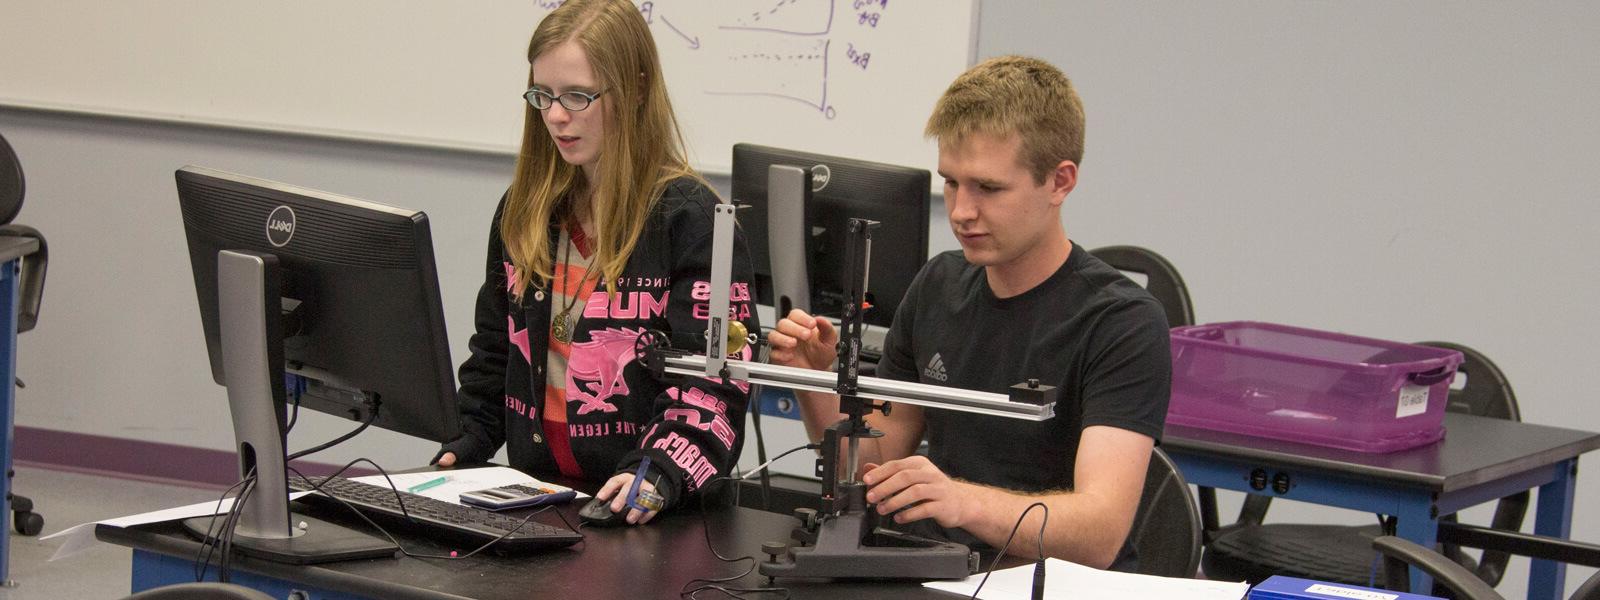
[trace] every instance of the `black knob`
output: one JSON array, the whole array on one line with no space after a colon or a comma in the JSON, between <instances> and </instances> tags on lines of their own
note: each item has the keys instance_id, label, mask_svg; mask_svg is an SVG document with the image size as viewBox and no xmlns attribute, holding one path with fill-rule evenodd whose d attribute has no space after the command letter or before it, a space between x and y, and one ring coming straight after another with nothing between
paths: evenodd
<instances>
[{"instance_id":1,"label":"black knob","mask_svg":"<svg viewBox=\"0 0 1600 600\"><path fill-rule=\"evenodd\" d=\"M1259 491L1266 489L1267 484L1267 474L1264 469L1258 468L1251 472L1249 482L1252 489Z\"/></svg>"},{"instance_id":2,"label":"black knob","mask_svg":"<svg viewBox=\"0 0 1600 600\"><path fill-rule=\"evenodd\" d=\"M813 508L804 507L794 509L794 517L798 519L804 526L809 527L813 525L816 520L817 510Z\"/></svg>"},{"instance_id":3,"label":"black knob","mask_svg":"<svg viewBox=\"0 0 1600 600\"><path fill-rule=\"evenodd\" d=\"M1286 494L1290 488L1290 477L1287 473L1279 472L1274 475L1272 484L1273 490L1279 494Z\"/></svg>"},{"instance_id":4,"label":"black knob","mask_svg":"<svg viewBox=\"0 0 1600 600\"><path fill-rule=\"evenodd\" d=\"M769 541L763 543L761 547L762 552L766 554L770 557L769 562L777 562L779 556L786 554L789 547L786 542L778 541Z\"/></svg>"}]
</instances>

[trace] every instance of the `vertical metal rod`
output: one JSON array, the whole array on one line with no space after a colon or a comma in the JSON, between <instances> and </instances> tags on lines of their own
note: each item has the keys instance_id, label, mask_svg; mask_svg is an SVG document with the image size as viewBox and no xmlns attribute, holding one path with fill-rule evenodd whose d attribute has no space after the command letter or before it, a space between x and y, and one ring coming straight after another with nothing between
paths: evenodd
<instances>
[{"instance_id":1,"label":"vertical metal rod","mask_svg":"<svg viewBox=\"0 0 1600 600\"><path fill-rule=\"evenodd\" d=\"M729 318L730 293L734 230L736 226L735 207L730 204L718 204L714 209L714 223L708 320L706 334L707 339L706 350L707 361L706 374L710 377L719 376L726 362L727 350L727 322Z\"/></svg>"},{"instance_id":2,"label":"vertical metal rod","mask_svg":"<svg viewBox=\"0 0 1600 600\"><path fill-rule=\"evenodd\" d=\"M857 477L859 449L859 444L860 438L852 435L849 439L845 481L853 483L857 481Z\"/></svg>"}]
</instances>

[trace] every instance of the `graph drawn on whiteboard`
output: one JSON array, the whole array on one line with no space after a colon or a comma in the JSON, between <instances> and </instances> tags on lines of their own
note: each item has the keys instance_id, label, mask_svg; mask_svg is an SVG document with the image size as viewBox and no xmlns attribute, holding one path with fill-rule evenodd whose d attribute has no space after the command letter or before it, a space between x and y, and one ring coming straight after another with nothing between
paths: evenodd
<instances>
[{"instance_id":1,"label":"graph drawn on whiteboard","mask_svg":"<svg viewBox=\"0 0 1600 600\"><path fill-rule=\"evenodd\" d=\"M709 95L766 97L802 103L816 110L828 119L836 117L836 109L828 103L828 75L835 4L834 0L778 0L765 11L729 11L730 21L718 25L724 44L720 58L726 64L728 76L721 85L705 90Z\"/></svg>"},{"instance_id":2,"label":"graph drawn on whiteboard","mask_svg":"<svg viewBox=\"0 0 1600 600\"><path fill-rule=\"evenodd\" d=\"M673 102L698 167L715 170L726 169L727 148L744 141L819 151L840 151L889 162L924 164L933 160L935 148L921 136L923 121L947 83L971 62L976 0L761 0L635 0L635 5L650 28L660 54ZM540 0L541 9L555 1Z\"/></svg>"}]
</instances>

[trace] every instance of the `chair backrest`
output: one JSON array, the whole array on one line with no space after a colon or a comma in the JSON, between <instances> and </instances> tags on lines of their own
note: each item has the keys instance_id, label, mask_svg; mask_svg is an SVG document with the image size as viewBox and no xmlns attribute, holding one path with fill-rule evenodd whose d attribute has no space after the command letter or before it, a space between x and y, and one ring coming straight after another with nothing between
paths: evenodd
<instances>
[{"instance_id":1,"label":"chair backrest","mask_svg":"<svg viewBox=\"0 0 1600 600\"><path fill-rule=\"evenodd\" d=\"M43 235L33 228L22 225L11 224L23 205L25 186L20 160L3 135L0 135L0 236L33 238L39 242L39 249L22 259L16 325L17 333L32 330L37 323L48 260L47 244Z\"/></svg>"},{"instance_id":2,"label":"chair backrest","mask_svg":"<svg viewBox=\"0 0 1600 600\"><path fill-rule=\"evenodd\" d=\"M1520 421L1520 412L1515 395L1505 375L1490 359L1473 348L1450 342L1429 341L1420 344L1458 351L1463 354L1464 360L1458 368L1458 376L1466 376L1465 386L1449 391L1447 410L1451 412ZM1509 552L1485 551L1476 559L1467 556L1459 546L1442 545L1441 549L1446 556L1472 569L1478 577L1492 586L1498 585L1511 558ZM1497 530L1517 531L1521 529L1530 501L1530 492L1525 491L1501 499L1497 504L1489 526Z\"/></svg>"},{"instance_id":3,"label":"chair backrest","mask_svg":"<svg viewBox=\"0 0 1600 600\"><path fill-rule=\"evenodd\" d=\"M1597 572L1577 588L1571 597L1571 600L1600 600L1600 572Z\"/></svg>"},{"instance_id":4,"label":"chair backrest","mask_svg":"<svg viewBox=\"0 0 1600 600\"><path fill-rule=\"evenodd\" d=\"M1174 266L1157 252L1138 246L1116 245L1090 250L1091 254L1118 270L1144 275L1148 279L1144 287L1163 305L1169 327L1193 325L1195 320L1192 304L1183 279Z\"/></svg>"},{"instance_id":5,"label":"chair backrest","mask_svg":"<svg viewBox=\"0 0 1600 600\"><path fill-rule=\"evenodd\" d=\"M164 586L140 592L124 598L123 600L273 600L272 596L260 591L238 585L212 582L186 583Z\"/></svg>"},{"instance_id":6,"label":"chair backrest","mask_svg":"<svg viewBox=\"0 0 1600 600\"><path fill-rule=\"evenodd\" d=\"M19 212L23 202L25 188L23 174L18 157L3 135L0 135L0 224L10 223Z\"/></svg>"},{"instance_id":7,"label":"chair backrest","mask_svg":"<svg viewBox=\"0 0 1600 600\"><path fill-rule=\"evenodd\" d=\"M1462 389L1452 389L1449 394L1447 409L1451 412L1520 421L1520 413L1515 394L1503 372L1483 354L1472 348L1451 342L1429 341L1418 344L1458 351L1463 354L1464 361L1458 368L1458 377L1464 375L1467 379Z\"/></svg>"},{"instance_id":8,"label":"chair backrest","mask_svg":"<svg viewBox=\"0 0 1600 600\"><path fill-rule=\"evenodd\" d=\"M1130 537L1138 556L1138 573L1174 577L1194 577L1198 571L1201 554L1201 523L1199 510L1187 484L1173 461L1157 447L1153 452L1149 462L1139 509L1136 514Z\"/></svg>"}]
</instances>

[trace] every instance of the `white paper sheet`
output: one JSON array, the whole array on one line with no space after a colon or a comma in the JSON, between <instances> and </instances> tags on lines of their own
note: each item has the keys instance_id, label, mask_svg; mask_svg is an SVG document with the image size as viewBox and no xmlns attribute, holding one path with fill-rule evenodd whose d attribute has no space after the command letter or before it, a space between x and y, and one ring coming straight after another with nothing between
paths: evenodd
<instances>
[{"instance_id":1,"label":"white paper sheet","mask_svg":"<svg viewBox=\"0 0 1600 600\"><path fill-rule=\"evenodd\" d=\"M227 498L219 502L214 500L183 506L95 522L81 524L41 538L40 540L64 538L62 544L51 557L50 561L68 557L79 553L93 546L98 541L94 534L95 525L102 524L123 527L226 513L232 508L233 498ZM304 496L307 492L295 492L290 494L291 500Z\"/></svg>"},{"instance_id":2,"label":"white paper sheet","mask_svg":"<svg viewBox=\"0 0 1600 600\"><path fill-rule=\"evenodd\" d=\"M1248 590L1248 584L1154 576L1104 571L1053 558L1046 561L1045 598L1053 600L1127 600L1132 598L1156 600L1169 599L1198 600L1241 600ZM987 600L1031 598L1034 564L1027 565L993 572L978 597ZM984 576L979 574L962 581L928 582L924 586L970 597Z\"/></svg>"},{"instance_id":3,"label":"white paper sheet","mask_svg":"<svg viewBox=\"0 0 1600 600\"><path fill-rule=\"evenodd\" d=\"M459 504L459 493L517 484L556 489L562 491L570 488L540 481L514 469L506 467L485 467L481 468L417 472L390 475L387 479L381 475L350 478L355 481L386 487L393 485L404 492L413 487L443 477L446 482L415 493L422 496ZM49 559L53 561L80 553L98 542L94 534L95 525L104 524L123 527L225 513L231 509L233 498L227 498L220 503L214 500L168 509L78 525L41 538L45 540L63 538L62 544ZM310 492L296 492L289 494L292 501ZM589 495L578 492L578 499L587 499Z\"/></svg>"}]
</instances>

